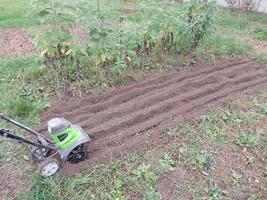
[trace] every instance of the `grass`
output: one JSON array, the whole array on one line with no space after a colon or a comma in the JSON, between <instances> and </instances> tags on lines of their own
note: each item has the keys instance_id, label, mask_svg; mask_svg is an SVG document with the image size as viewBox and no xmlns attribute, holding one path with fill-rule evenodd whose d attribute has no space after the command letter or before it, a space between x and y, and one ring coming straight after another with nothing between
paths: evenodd
<instances>
[{"instance_id":1,"label":"grass","mask_svg":"<svg viewBox=\"0 0 267 200\"><path fill-rule=\"evenodd\" d=\"M7 0L0 0L0 28L6 28L23 27L27 27L35 25L39 24L38 23L38 21L33 17L28 15L31 9L31 3L30 1L20 0L16 0L16 2Z\"/></svg>"},{"instance_id":2,"label":"grass","mask_svg":"<svg viewBox=\"0 0 267 200\"><path fill-rule=\"evenodd\" d=\"M197 53L200 58L205 59L211 60L232 56L238 56L246 54L246 53L252 49L252 46L249 44L242 44L235 39L237 38L230 36L222 37L217 34L213 34L205 38L198 49L197 48Z\"/></svg>"},{"instance_id":3,"label":"grass","mask_svg":"<svg viewBox=\"0 0 267 200\"><path fill-rule=\"evenodd\" d=\"M125 190L130 191L133 195L137 195L146 199L155 200L160 198L155 185L158 178L156 174L149 164L147 164L141 160L137 159L141 155L134 154L134 155L123 158L125 159L117 160L105 166L95 167L92 168L84 174L77 174L73 177L69 178L65 178L60 174L52 178L44 179L37 176L33 176L32 189L30 193L20 193L16 199L43 199L47 200L58 199L65 199L70 197L73 199L97 199L95 200L117 199L122 200L126 198Z\"/></svg>"},{"instance_id":4,"label":"grass","mask_svg":"<svg viewBox=\"0 0 267 200\"><path fill-rule=\"evenodd\" d=\"M260 137L254 133L240 133L236 138L236 142L240 145L250 148L255 148L257 145L259 141Z\"/></svg>"},{"instance_id":5,"label":"grass","mask_svg":"<svg viewBox=\"0 0 267 200\"><path fill-rule=\"evenodd\" d=\"M154 200L162 198L165 191L158 186L161 180L169 176L168 189L176 190L183 199L208 199L230 198L244 186L248 187L248 199L264 198L264 190L266 182L262 176L264 169L261 158L254 154L260 155L264 158L267 154L266 141L266 127L265 123L267 110L266 95L249 98L245 98L219 109L214 109L201 117L167 130L162 136L163 145L155 149L148 149L129 155L103 166L93 166L83 172L72 177L65 177L60 173L51 178L43 179L33 172L32 164L29 159L26 147L0 141L0 167L4 174L17 167L21 170L13 175L17 180L8 179L0 188L0 192L6 192L5 184L10 184L10 182L23 183L9 199L47 199L97 199L112 199L116 200L137 198ZM38 116L45 108L49 107L50 97L55 96L55 92L46 81L47 71L38 55L34 55L30 57L18 58L0 59L0 91L2 95L0 99L0 110L29 125L38 124L39 120ZM240 38L247 37L262 42L266 42L266 28L267 20L266 15L255 13L232 13L224 9L218 8L214 19L215 30L205 37L197 50L197 59L210 60L233 56L247 57L251 51L257 51L251 42L240 42ZM37 20L26 16L31 7L29 1L21 0L15 2L4 0L0 0L0 28L22 27L34 30L31 26L37 25ZM111 79L104 77L103 73L92 67L84 71L85 75L90 74L90 80L85 80L84 85L91 85L95 93L99 93L111 85L126 84L133 80L138 81L144 77L143 69L124 71L121 75ZM159 69L163 71L178 64L186 65L187 57L164 57L160 55L146 60L145 70L150 71ZM123 14L127 25L138 26L143 20L142 11L131 14ZM106 11L111 8L114 13L110 15L109 21L116 21L119 16L114 10L118 6L125 7L123 3L105 4L101 0L101 7ZM160 5L149 1L130 5L146 9ZM259 55L254 55L250 58L267 65L267 52ZM171 10L179 10L179 5L164 3ZM238 173L233 173L232 169L238 169L242 171L242 176ZM182 168L185 172L185 177L178 173ZM96 6L94 2L90 2L90 6ZM94 17L89 13L87 18ZM152 157L157 161L151 161ZM255 188L255 183L259 189Z\"/></svg>"},{"instance_id":6,"label":"grass","mask_svg":"<svg viewBox=\"0 0 267 200\"><path fill-rule=\"evenodd\" d=\"M254 31L255 35L255 38L263 41L267 41L267 26L264 30L264 28L258 28L258 29Z\"/></svg>"},{"instance_id":7,"label":"grass","mask_svg":"<svg viewBox=\"0 0 267 200\"><path fill-rule=\"evenodd\" d=\"M43 69L39 58L35 56L30 57L10 59L0 59L0 68L2 75L0 81L0 90L2 94L0 108L2 112L6 112L12 117L17 118L25 122L34 123L38 123L38 114L45 108L47 99L49 94L45 93L42 83L44 82L41 80L43 73Z\"/></svg>"},{"instance_id":8,"label":"grass","mask_svg":"<svg viewBox=\"0 0 267 200\"><path fill-rule=\"evenodd\" d=\"M262 64L267 64L267 59L266 61L267 56L266 41L266 31L267 25L266 14L254 12L244 13L236 11L232 12L226 9L218 9L217 14L214 20L217 34L229 39L229 45L226 45L230 52L233 52L233 55L242 55L242 54L251 59ZM216 41L214 41L215 46L217 46ZM237 43L237 45L233 45L233 43ZM221 45L225 45L222 42ZM217 40L220 41L219 37Z\"/></svg>"}]
</instances>

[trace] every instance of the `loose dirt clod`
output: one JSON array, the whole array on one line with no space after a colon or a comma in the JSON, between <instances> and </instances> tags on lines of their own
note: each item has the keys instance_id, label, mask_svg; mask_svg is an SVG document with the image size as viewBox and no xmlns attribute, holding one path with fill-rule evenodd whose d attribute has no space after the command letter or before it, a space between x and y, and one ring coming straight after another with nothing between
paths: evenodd
<instances>
[{"instance_id":1,"label":"loose dirt clod","mask_svg":"<svg viewBox=\"0 0 267 200\"><path fill-rule=\"evenodd\" d=\"M10 57L15 57L22 56L26 55L35 51L35 47L33 43L30 40L23 32L21 29L16 29L0 29L0 58L3 57L5 58Z\"/></svg>"},{"instance_id":2,"label":"loose dirt clod","mask_svg":"<svg viewBox=\"0 0 267 200\"><path fill-rule=\"evenodd\" d=\"M107 162L124 154L129 153L141 148L148 142L151 146L155 146L161 143L161 133L168 128L176 126L180 122L202 114L210 108L221 104L241 94L247 94L267 87L267 69L252 62L240 60L228 60L204 65L199 65L184 71L176 72L172 72L168 74L124 87L118 88L100 96L92 97L90 96L79 101L70 101L59 104L42 115L43 127L40 127L40 131L44 133L46 130L46 123L50 118L59 116L64 117L74 123L81 125L93 139L89 146L90 151L88 160L79 164L73 165L66 164L63 171L67 174L72 174L78 170L82 169L94 164L102 164Z\"/></svg>"}]
</instances>

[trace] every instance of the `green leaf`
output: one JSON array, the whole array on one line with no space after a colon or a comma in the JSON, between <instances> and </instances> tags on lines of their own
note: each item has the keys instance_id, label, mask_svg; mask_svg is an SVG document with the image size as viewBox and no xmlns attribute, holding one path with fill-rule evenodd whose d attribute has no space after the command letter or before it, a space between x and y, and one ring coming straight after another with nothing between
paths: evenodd
<instances>
[{"instance_id":1,"label":"green leaf","mask_svg":"<svg viewBox=\"0 0 267 200\"><path fill-rule=\"evenodd\" d=\"M43 10L38 13L36 14L41 17L42 17L46 16L50 14L50 12L46 10Z\"/></svg>"}]
</instances>

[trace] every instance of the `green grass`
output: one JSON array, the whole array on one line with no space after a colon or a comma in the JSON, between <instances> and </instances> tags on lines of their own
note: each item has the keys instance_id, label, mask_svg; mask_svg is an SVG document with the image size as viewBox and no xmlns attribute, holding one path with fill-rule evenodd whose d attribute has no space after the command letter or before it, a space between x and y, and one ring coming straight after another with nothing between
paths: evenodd
<instances>
[{"instance_id":1,"label":"green grass","mask_svg":"<svg viewBox=\"0 0 267 200\"><path fill-rule=\"evenodd\" d=\"M71 197L72 200L81 199L104 200L110 199L113 200L120 200L127 199L125 191L131 192L136 195L137 194L142 198L149 200L155 200L160 199L160 195L158 193L155 185L158 178L156 173L150 165L143 162L137 154L131 156L127 156L123 159L115 161L105 166L91 168L83 174L77 174L73 177L67 178L59 174L51 178L44 179L37 176L32 176L31 193L23 192L19 194L17 199L25 199L32 200L36 199L43 200L65 199Z\"/></svg>"},{"instance_id":2,"label":"green grass","mask_svg":"<svg viewBox=\"0 0 267 200\"><path fill-rule=\"evenodd\" d=\"M254 133L240 133L236 138L236 142L240 145L251 148L255 148L257 145L260 139L259 135L258 135Z\"/></svg>"},{"instance_id":3,"label":"green grass","mask_svg":"<svg viewBox=\"0 0 267 200\"><path fill-rule=\"evenodd\" d=\"M197 50L197 54L200 58L205 59L209 59L209 60L227 57L234 56L241 56L248 52L252 49L252 46L248 44L242 44L235 39L236 38L229 36L223 37L225 36L220 36L217 34L212 34L204 39L201 44L199 48Z\"/></svg>"},{"instance_id":4,"label":"green grass","mask_svg":"<svg viewBox=\"0 0 267 200\"><path fill-rule=\"evenodd\" d=\"M258 28L266 27L267 22L266 18L266 14L254 12L244 13L237 11L232 12L226 9L220 8L218 8L215 17L214 21L216 25L216 28L221 29L228 32L230 34L236 34L249 33L254 30Z\"/></svg>"},{"instance_id":5,"label":"green grass","mask_svg":"<svg viewBox=\"0 0 267 200\"><path fill-rule=\"evenodd\" d=\"M264 30L264 28L259 28L253 32L255 32L255 37L260 40L265 41L267 41L267 26Z\"/></svg>"},{"instance_id":6,"label":"green grass","mask_svg":"<svg viewBox=\"0 0 267 200\"><path fill-rule=\"evenodd\" d=\"M0 0L0 28L6 28L23 27L27 27L39 24L36 18L28 15L32 9L30 3L31 5L31 1L19 0L14 1L4 0Z\"/></svg>"},{"instance_id":7,"label":"green grass","mask_svg":"<svg viewBox=\"0 0 267 200\"><path fill-rule=\"evenodd\" d=\"M37 116L44 108L47 95L48 94L44 94L43 81L40 79L43 79L43 69L39 58L35 56L30 57L11 59L0 59L0 68L2 75L0 81L0 90L3 95L0 100L0 110L5 113L14 118L17 118L25 122L34 123L38 122L39 120Z\"/></svg>"}]
</instances>

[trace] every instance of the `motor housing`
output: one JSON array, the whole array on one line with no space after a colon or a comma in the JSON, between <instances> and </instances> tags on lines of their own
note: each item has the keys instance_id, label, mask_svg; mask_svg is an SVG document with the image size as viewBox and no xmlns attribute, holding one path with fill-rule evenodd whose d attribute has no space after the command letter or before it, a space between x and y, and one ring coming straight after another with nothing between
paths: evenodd
<instances>
[{"instance_id":1,"label":"motor housing","mask_svg":"<svg viewBox=\"0 0 267 200\"><path fill-rule=\"evenodd\" d=\"M84 152L86 152L86 148L85 143L90 142L91 140L88 134L78 125L74 125L72 124L67 120L63 118L54 118L48 121L48 131L51 136L53 141L58 147L58 151L63 161L67 160L69 155L73 157L75 152L79 158L78 154L80 154L84 155ZM81 149L82 153L78 151L77 150L77 149ZM84 159L79 159L79 161L83 160Z\"/></svg>"}]
</instances>

